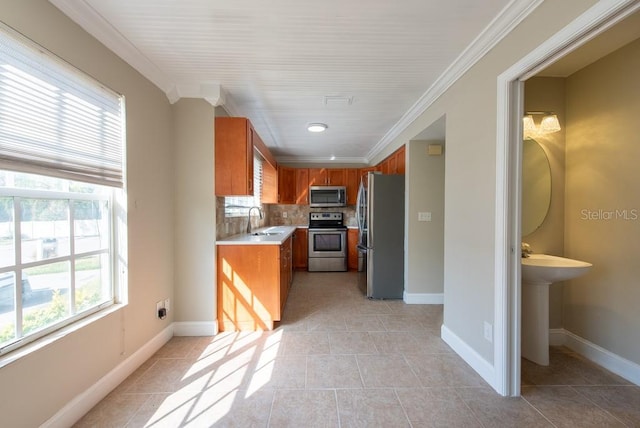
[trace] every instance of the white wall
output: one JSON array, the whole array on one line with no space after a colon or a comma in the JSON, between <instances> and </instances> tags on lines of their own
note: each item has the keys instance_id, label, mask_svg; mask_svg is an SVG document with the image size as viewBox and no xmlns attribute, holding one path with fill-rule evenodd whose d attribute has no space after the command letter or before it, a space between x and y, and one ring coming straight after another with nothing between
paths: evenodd
<instances>
[{"instance_id":1,"label":"white wall","mask_svg":"<svg viewBox=\"0 0 640 428\"><path fill-rule=\"evenodd\" d=\"M437 156L428 156L427 149L429 144L439 144L444 146L444 141L409 141L406 146L407 160L406 168L408 207L408 219L407 224L405 300L409 303L437 303L442 300L444 265L444 199L445 155ZM427 222L418 221L418 212L431 212L431 221Z\"/></svg>"},{"instance_id":2,"label":"white wall","mask_svg":"<svg viewBox=\"0 0 640 428\"><path fill-rule=\"evenodd\" d=\"M214 189L214 107L206 101L199 99L182 99L173 105L175 178L175 278L174 301L176 328L176 334L213 334L215 329L216 315L215 270L215 231L216 219Z\"/></svg>"},{"instance_id":3,"label":"white wall","mask_svg":"<svg viewBox=\"0 0 640 428\"><path fill-rule=\"evenodd\" d=\"M128 191L129 293L127 306L79 330L65 336L35 352L0 369L0 425L10 427L33 427L41 425L75 397L82 393L157 335L173 321L172 316L162 321L155 318L155 302L172 296L173 288L173 157L171 108L164 93L109 51L45 0L0 1L0 20L42 45L126 97L127 127L127 181Z\"/></svg>"}]
</instances>

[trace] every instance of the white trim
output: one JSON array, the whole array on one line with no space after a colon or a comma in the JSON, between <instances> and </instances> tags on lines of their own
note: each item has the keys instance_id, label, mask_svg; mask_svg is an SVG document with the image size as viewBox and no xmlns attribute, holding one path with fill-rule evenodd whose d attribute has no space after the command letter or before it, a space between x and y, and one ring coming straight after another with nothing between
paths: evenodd
<instances>
[{"instance_id":1,"label":"white trim","mask_svg":"<svg viewBox=\"0 0 640 428\"><path fill-rule=\"evenodd\" d=\"M524 19L541 4L542 0L529 1L525 0L512 0L485 28L439 77L433 84L367 154L366 158L371 160L377 155L417 119L421 115L462 76L496 45Z\"/></svg>"},{"instance_id":2,"label":"white trim","mask_svg":"<svg viewBox=\"0 0 640 428\"><path fill-rule=\"evenodd\" d=\"M640 386L640 365L624 358L593 343L567 330L562 328L558 329L549 329L550 345L559 346L563 345L591 361L633 383Z\"/></svg>"},{"instance_id":3,"label":"white trim","mask_svg":"<svg viewBox=\"0 0 640 428\"><path fill-rule=\"evenodd\" d=\"M351 164L368 164L369 160L370 159L358 157L351 157L337 158L331 161L330 157L322 157L302 156L298 157L294 156L281 156L275 158L279 164L281 162L286 164L289 163L321 163L326 165L327 163L334 164L346 163Z\"/></svg>"},{"instance_id":4,"label":"white trim","mask_svg":"<svg viewBox=\"0 0 640 428\"><path fill-rule=\"evenodd\" d=\"M164 92L168 94L175 86L164 72L160 69L140 51L122 34L114 27L97 11L86 1L64 0L48 0L81 27L143 75Z\"/></svg>"},{"instance_id":5,"label":"white trim","mask_svg":"<svg viewBox=\"0 0 640 428\"><path fill-rule=\"evenodd\" d=\"M509 261L508 255L514 248L518 250L520 238L518 231L521 220L517 216L519 192L516 185L519 178L508 172L514 168L518 168L510 150L511 143L520 140L512 134L512 117L509 113L509 108L522 102L511 90L511 84L553 60L557 59L579 46L584 39L593 37L631 14L640 8L640 4L635 0L601 0L528 54L498 77L497 134L496 148L497 152L496 176L498 181L503 178L509 178L509 185L496 184L496 199L505 198L507 200L496 200L495 293L495 342L494 352L500 352L494 356L498 386L497 391L503 395L519 395L520 382L519 375L519 347L520 333L519 328L509 334L509 326L519 325L520 309L519 298L508 298L509 295L518 296L520 292L520 281L514 281L512 286L510 281L519 276L518 260ZM516 350L516 355L510 355L511 350Z\"/></svg>"},{"instance_id":6,"label":"white trim","mask_svg":"<svg viewBox=\"0 0 640 428\"><path fill-rule=\"evenodd\" d=\"M173 334L173 326L170 325L145 344L129 357L91 386L68 403L41 426L47 428L67 427L71 426L81 418L92 408L103 399L114 389L172 338Z\"/></svg>"},{"instance_id":7,"label":"white trim","mask_svg":"<svg viewBox=\"0 0 640 428\"><path fill-rule=\"evenodd\" d=\"M173 334L176 336L213 336L218 334L218 325L216 321L206 321L202 322L173 322Z\"/></svg>"},{"instance_id":8,"label":"white trim","mask_svg":"<svg viewBox=\"0 0 640 428\"><path fill-rule=\"evenodd\" d=\"M406 304L427 304L440 305L444 304L444 293L407 293L405 290L403 294L403 299Z\"/></svg>"},{"instance_id":9,"label":"white trim","mask_svg":"<svg viewBox=\"0 0 640 428\"><path fill-rule=\"evenodd\" d=\"M480 356L474 349L456 335L443 324L441 328L441 338L467 363L492 387L496 389L494 384L495 374L493 365Z\"/></svg>"},{"instance_id":10,"label":"white trim","mask_svg":"<svg viewBox=\"0 0 640 428\"><path fill-rule=\"evenodd\" d=\"M563 346L566 344L566 340L565 331L563 328L552 328L554 329L549 329L549 345L552 346Z\"/></svg>"}]
</instances>

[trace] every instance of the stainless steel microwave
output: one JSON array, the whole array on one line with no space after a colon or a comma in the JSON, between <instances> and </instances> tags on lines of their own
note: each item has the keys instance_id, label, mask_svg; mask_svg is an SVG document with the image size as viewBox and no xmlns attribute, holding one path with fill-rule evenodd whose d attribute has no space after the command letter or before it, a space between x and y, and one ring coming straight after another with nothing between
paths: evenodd
<instances>
[{"instance_id":1,"label":"stainless steel microwave","mask_svg":"<svg viewBox=\"0 0 640 428\"><path fill-rule=\"evenodd\" d=\"M309 186L309 195L310 207L341 207L346 206L346 186Z\"/></svg>"}]
</instances>

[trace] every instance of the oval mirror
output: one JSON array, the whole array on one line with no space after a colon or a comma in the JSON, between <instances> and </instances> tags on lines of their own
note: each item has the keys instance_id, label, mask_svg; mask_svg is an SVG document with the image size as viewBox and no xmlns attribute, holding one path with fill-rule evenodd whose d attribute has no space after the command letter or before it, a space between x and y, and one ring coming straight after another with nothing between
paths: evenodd
<instances>
[{"instance_id":1,"label":"oval mirror","mask_svg":"<svg viewBox=\"0 0 640 428\"><path fill-rule=\"evenodd\" d=\"M544 220L549 209L551 198L551 171L548 159L544 150L534 139L525 139L523 143L522 178L522 237L526 236L532 233L540 227Z\"/></svg>"}]
</instances>

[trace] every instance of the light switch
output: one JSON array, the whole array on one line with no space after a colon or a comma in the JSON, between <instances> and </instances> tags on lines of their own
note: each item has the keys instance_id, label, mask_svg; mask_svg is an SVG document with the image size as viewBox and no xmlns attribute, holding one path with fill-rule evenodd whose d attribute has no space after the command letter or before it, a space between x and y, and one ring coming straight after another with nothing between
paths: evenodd
<instances>
[{"instance_id":1,"label":"light switch","mask_svg":"<svg viewBox=\"0 0 640 428\"><path fill-rule=\"evenodd\" d=\"M424 222L428 222L432 220L432 213L430 212L419 212L418 215L418 221Z\"/></svg>"}]
</instances>

